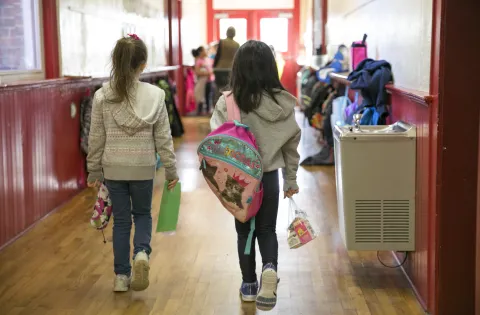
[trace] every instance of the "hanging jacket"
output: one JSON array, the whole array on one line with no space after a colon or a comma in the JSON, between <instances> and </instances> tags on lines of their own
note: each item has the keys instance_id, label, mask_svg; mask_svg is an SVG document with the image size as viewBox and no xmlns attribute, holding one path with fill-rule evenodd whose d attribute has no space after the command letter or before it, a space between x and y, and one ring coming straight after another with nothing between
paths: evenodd
<instances>
[{"instance_id":1,"label":"hanging jacket","mask_svg":"<svg viewBox=\"0 0 480 315\"><path fill-rule=\"evenodd\" d=\"M86 154L88 154L88 140L90 128L91 120L91 116L93 99L91 96L87 96L81 101L80 112L80 142L81 150Z\"/></svg>"},{"instance_id":2,"label":"hanging jacket","mask_svg":"<svg viewBox=\"0 0 480 315\"><path fill-rule=\"evenodd\" d=\"M168 115L171 129L172 137L180 137L184 134L184 130L182 122L178 111L175 102L175 98L173 88L167 80L163 79L158 82L158 86L165 92L165 104L167 108Z\"/></svg>"},{"instance_id":3,"label":"hanging jacket","mask_svg":"<svg viewBox=\"0 0 480 315\"><path fill-rule=\"evenodd\" d=\"M362 107L374 107L374 112L368 113L368 117L371 117L371 121L367 121L369 125L381 125L386 123L386 117L388 117L387 107L388 97L385 86L393 80L391 69L391 65L387 61L383 60L378 61L371 59L364 59L357 67L354 71L349 74L348 80L352 81L350 88L354 90L360 90L363 100ZM366 122L367 118L361 120Z\"/></svg>"},{"instance_id":4,"label":"hanging jacket","mask_svg":"<svg viewBox=\"0 0 480 315\"><path fill-rule=\"evenodd\" d=\"M317 79L322 82L330 84L331 80L330 77L330 73L338 73L349 70L348 69L348 58L342 52L340 47L334 56L334 59L329 62L326 66L321 68L317 73Z\"/></svg>"},{"instance_id":5,"label":"hanging jacket","mask_svg":"<svg viewBox=\"0 0 480 315\"><path fill-rule=\"evenodd\" d=\"M194 73L192 69L188 68L186 71L186 82L185 86L186 90L185 105L185 110L186 114L190 113L196 110L196 103L194 94L195 82L195 77Z\"/></svg>"}]
</instances>

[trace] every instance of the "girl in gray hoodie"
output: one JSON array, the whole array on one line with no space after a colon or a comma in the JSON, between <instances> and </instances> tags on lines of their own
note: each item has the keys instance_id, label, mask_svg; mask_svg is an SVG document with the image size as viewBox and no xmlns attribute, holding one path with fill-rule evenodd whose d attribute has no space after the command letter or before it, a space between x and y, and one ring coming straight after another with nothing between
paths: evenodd
<instances>
[{"instance_id":1,"label":"girl in gray hoodie","mask_svg":"<svg viewBox=\"0 0 480 315\"><path fill-rule=\"evenodd\" d=\"M151 250L152 217L151 212L153 185L156 168L156 153L159 154L166 171L166 178L169 189L173 189L178 181L175 158L169 120L165 103L165 93L159 87L138 81L147 61L147 49L143 41L134 34L118 40L112 54L112 69L110 81L95 93L93 103L91 124L89 136L89 150L87 160L89 187L95 187L105 180L112 202L114 224L113 229L114 269L116 276L114 283L114 291L119 292L127 291L130 287L134 290L145 290L149 284L149 257ZM130 261L130 237L132 225L132 215L135 226L133 272Z\"/></svg>"},{"instance_id":2,"label":"girl in gray hoodie","mask_svg":"<svg viewBox=\"0 0 480 315\"><path fill-rule=\"evenodd\" d=\"M271 48L262 42L251 40L240 47L234 59L230 84L231 92L241 111L241 122L249 127L256 138L264 168L263 184L264 194L262 205L256 216L254 237L258 239L259 246L263 264L263 268L259 287L255 267L255 251L253 247L250 255L245 255L244 251L250 229L250 222L242 223L235 219L235 224L238 237L238 252L243 281L240 290L243 301L256 301L257 307L262 310L270 310L276 305L278 249L278 244L276 232L276 225L279 200L279 177L278 170L282 169L284 182L283 187L284 197L291 197L300 191L296 181L299 159L297 148L300 140L301 132L295 118L294 109L297 102L296 98L287 92L280 82L276 62ZM213 131L228 120L225 99L223 95L218 101L210 123Z\"/></svg>"}]
</instances>

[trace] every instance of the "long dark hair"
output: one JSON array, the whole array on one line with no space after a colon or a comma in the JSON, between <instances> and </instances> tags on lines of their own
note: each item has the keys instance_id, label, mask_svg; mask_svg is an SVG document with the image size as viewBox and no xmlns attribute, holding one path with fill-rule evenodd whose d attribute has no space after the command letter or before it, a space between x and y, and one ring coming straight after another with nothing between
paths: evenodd
<instances>
[{"instance_id":1,"label":"long dark hair","mask_svg":"<svg viewBox=\"0 0 480 315\"><path fill-rule=\"evenodd\" d=\"M258 108L262 99L264 93L270 96L274 101L278 103L275 97L281 90L285 90L280 81L276 62L271 48L266 44L260 41L250 40L240 47L236 54L234 59L230 81L230 88L236 102L242 111L248 113Z\"/></svg>"},{"instance_id":2,"label":"long dark hair","mask_svg":"<svg viewBox=\"0 0 480 315\"><path fill-rule=\"evenodd\" d=\"M132 88L135 82L135 78L141 65L146 63L148 55L147 49L143 41L135 35L126 38L122 38L118 40L112 52L112 67L110 75L110 85L113 91L113 96L106 100L111 103L119 103L124 101L131 102L132 96Z\"/></svg>"}]
</instances>

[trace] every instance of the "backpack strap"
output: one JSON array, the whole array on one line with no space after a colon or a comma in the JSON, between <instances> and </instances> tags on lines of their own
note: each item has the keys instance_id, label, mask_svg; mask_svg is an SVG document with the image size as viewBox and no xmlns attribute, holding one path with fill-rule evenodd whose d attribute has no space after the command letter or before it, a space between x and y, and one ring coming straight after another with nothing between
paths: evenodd
<instances>
[{"instance_id":1,"label":"backpack strap","mask_svg":"<svg viewBox=\"0 0 480 315\"><path fill-rule=\"evenodd\" d=\"M233 94L229 91L225 91L227 92L223 92L224 97L225 97L227 108L227 116L230 121L235 121L241 122L241 117L240 110L234 99Z\"/></svg>"},{"instance_id":2,"label":"backpack strap","mask_svg":"<svg viewBox=\"0 0 480 315\"><path fill-rule=\"evenodd\" d=\"M252 244L253 240L253 235L255 231L255 217L254 217L250 219L250 229L247 240L246 245L244 252L244 255L250 255L251 253Z\"/></svg>"}]
</instances>

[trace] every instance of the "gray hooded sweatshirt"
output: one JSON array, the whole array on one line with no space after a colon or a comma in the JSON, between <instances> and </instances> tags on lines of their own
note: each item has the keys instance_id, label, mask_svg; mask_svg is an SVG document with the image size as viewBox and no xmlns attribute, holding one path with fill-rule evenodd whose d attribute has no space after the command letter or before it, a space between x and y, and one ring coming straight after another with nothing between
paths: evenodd
<instances>
[{"instance_id":1,"label":"gray hooded sweatshirt","mask_svg":"<svg viewBox=\"0 0 480 315\"><path fill-rule=\"evenodd\" d=\"M259 108L247 114L241 111L241 122L249 127L256 138L264 168L264 172L274 171L282 168L284 180L283 190L294 189L298 189L297 180L297 173L300 157L297 149L300 141L301 131L295 119L294 109L297 102L295 97L285 91L281 91L275 95L278 104L270 97L264 93ZM213 131L228 120L226 102L224 96L221 96L216 106L210 124Z\"/></svg>"},{"instance_id":2,"label":"gray hooded sweatshirt","mask_svg":"<svg viewBox=\"0 0 480 315\"><path fill-rule=\"evenodd\" d=\"M137 81L135 85L131 104L125 101L121 103L110 103L105 100L112 98L112 91L108 82L94 94L89 141L89 151L87 159L88 177L88 182L101 181L105 178L111 180L149 180L155 178L156 152L160 155L161 160L166 170L166 180L177 179L176 164L170 127L165 101L165 92L154 85Z\"/></svg>"}]
</instances>

